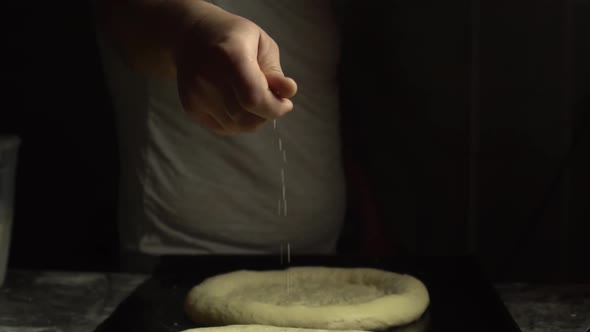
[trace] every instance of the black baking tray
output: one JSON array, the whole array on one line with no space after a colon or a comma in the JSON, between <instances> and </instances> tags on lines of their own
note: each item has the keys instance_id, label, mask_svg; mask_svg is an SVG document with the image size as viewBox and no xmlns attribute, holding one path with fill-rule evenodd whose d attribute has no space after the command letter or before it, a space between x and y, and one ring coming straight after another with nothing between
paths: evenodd
<instances>
[{"instance_id":1,"label":"black baking tray","mask_svg":"<svg viewBox=\"0 0 590 332\"><path fill-rule=\"evenodd\" d=\"M395 272L411 274L423 281L430 293L431 304L421 319L411 324L388 330L398 332L447 331L460 332L467 331L492 332L507 332L520 331L493 287L482 272L477 260L471 257L361 257L339 256L292 256L290 266L372 267ZM166 256L161 258L159 265L153 275L120 304L113 314L97 327L96 332L138 331L143 332L167 332L178 331L199 326L188 319L183 312L183 301L191 287L208 277L221 273L243 269L256 270L281 269L285 267L278 256Z\"/></svg>"}]
</instances>

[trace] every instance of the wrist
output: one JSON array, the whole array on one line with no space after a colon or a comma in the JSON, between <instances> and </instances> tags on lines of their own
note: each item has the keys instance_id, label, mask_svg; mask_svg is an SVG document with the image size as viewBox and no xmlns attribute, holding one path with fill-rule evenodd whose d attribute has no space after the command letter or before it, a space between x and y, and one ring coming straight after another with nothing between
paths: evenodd
<instances>
[{"instance_id":1,"label":"wrist","mask_svg":"<svg viewBox=\"0 0 590 332\"><path fill-rule=\"evenodd\" d=\"M205 0L177 0L175 1L165 1L161 4L166 7L162 9L170 14L165 15L170 18L170 30L164 38L166 46L176 69L176 63L181 54L186 47L187 41L194 45L199 43L198 39L198 32L203 29L199 28L205 18L214 15L218 15L226 12L219 7L212 4Z\"/></svg>"}]
</instances>

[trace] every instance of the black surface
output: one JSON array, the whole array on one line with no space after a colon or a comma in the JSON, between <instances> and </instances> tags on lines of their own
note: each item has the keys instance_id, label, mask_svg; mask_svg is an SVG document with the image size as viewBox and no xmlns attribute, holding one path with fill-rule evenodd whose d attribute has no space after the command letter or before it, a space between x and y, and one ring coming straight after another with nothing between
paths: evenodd
<instances>
[{"instance_id":1,"label":"black surface","mask_svg":"<svg viewBox=\"0 0 590 332\"><path fill-rule=\"evenodd\" d=\"M397 272L409 273L421 279L428 288L431 298L431 303L426 313L419 321L404 327L392 329L390 331L451 331L508 332L520 330L506 309L492 286L482 273L478 263L470 257L404 258L374 258L331 256L318 257L294 256L291 260L291 266L316 265L350 267L372 267ZM279 256L203 256L201 257L164 257L154 275L127 298L108 319L97 328L95 332L136 331L150 332L177 331L198 326L188 320L183 311L184 298L190 288L205 278L217 274L242 269L260 270L281 268Z\"/></svg>"}]
</instances>

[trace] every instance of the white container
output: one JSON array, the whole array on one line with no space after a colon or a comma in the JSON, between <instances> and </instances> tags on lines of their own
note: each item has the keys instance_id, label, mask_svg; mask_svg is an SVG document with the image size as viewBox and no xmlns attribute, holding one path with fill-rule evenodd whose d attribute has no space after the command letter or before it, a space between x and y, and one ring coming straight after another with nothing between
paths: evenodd
<instances>
[{"instance_id":1,"label":"white container","mask_svg":"<svg viewBox=\"0 0 590 332\"><path fill-rule=\"evenodd\" d=\"M5 279L10 243L10 238L12 222L14 194L14 187L16 172L17 157L20 140L15 136L6 136L0 135L0 285L1 287Z\"/></svg>"}]
</instances>

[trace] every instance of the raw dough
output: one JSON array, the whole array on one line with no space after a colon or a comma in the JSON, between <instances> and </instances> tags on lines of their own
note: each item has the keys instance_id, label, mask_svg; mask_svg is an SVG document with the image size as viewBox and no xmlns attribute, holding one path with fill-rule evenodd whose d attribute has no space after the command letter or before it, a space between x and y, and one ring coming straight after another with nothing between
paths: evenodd
<instances>
[{"instance_id":1,"label":"raw dough","mask_svg":"<svg viewBox=\"0 0 590 332\"><path fill-rule=\"evenodd\" d=\"M183 331L181 332L365 332L363 331L358 331L350 330L342 331L334 330L308 329L298 328L280 327L260 325L227 325L229 326L216 327L200 328L196 328Z\"/></svg>"},{"instance_id":2,"label":"raw dough","mask_svg":"<svg viewBox=\"0 0 590 332\"><path fill-rule=\"evenodd\" d=\"M209 278L193 288L188 294L185 305L186 311L190 318L196 322L211 325L238 324L256 324L302 328L340 330L377 330L409 323L418 319L425 311L429 303L429 294L424 284L414 277L375 269L363 268L293 267L286 270L274 271L237 271Z\"/></svg>"}]
</instances>

